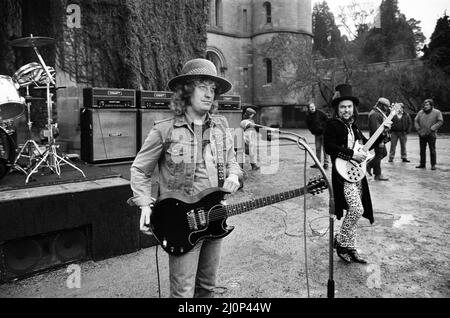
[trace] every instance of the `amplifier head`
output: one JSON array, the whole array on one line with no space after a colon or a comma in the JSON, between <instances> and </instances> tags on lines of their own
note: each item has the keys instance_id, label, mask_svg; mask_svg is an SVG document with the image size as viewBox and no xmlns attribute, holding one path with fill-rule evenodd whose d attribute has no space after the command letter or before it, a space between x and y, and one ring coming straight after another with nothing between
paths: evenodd
<instances>
[{"instance_id":1,"label":"amplifier head","mask_svg":"<svg viewBox=\"0 0 450 318\"><path fill-rule=\"evenodd\" d=\"M136 108L136 92L134 89L112 88L83 88L83 101L84 107L89 108Z\"/></svg>"},{"instance_id":2,"label":"amplifier head","mask_svg":"<svg viewBox=\"0 0 450 318\"><path fill-rule=\"evenodd\" d=\"M139 108L148 109L146 108L155 109L168 109L170 104L171 99L174 93L170 91L154 91L142 90L137 92L137 97Z\"/></svg>"},{"instance_id":3,"label":"amplifier head","mask_svg":"<svg viewBox=\"0 0 450 318\"><path fill-rule=\"evenodd\" d=\"M218 99L219 110L222 109L237 109L237 110L241 109L241 97L238 95L220 95Z\"/></svg>"}]
</instances>

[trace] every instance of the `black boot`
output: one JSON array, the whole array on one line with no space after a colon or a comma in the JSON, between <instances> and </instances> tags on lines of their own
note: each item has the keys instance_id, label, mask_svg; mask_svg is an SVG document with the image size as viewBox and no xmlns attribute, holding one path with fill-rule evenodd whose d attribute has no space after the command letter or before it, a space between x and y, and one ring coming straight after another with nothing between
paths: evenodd
<instances>
[{"instance_id":1,"label":"black boot","mask_svg":"<svg viewBox=\"0 0 450 318\"><path fill-rule=\"evenodd\" d=\"M340 259L341 258L344 262L349 263L353 262L352 261L350 254L349 256L349 252L348 248L340 246L339 243L338 243L336 247L336 252Z\"/></svg>"},{"instance_id":2,"label":"black boot","mask_svg":"<svg viewBox=\"0 0 450 318\"><path fill-rule=\"evenodd\" d=\"M356 263L367 264L367 261L362 258L358 253L356 249L348 249L348 254L350 257L351 261L355 262Z\"/></svg>"}]
</instances>

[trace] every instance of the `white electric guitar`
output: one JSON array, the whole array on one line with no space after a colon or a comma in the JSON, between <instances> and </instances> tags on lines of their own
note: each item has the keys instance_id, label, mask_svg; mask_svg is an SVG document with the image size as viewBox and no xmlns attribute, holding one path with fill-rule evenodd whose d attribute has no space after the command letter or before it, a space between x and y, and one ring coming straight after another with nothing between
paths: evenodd
<instances>
[{"instance_id":1,"label":"white electric guitar","mask_svg":"<svg viewBox=\"0 0 450 318\"><path fill-rule=\"evenodd\" d=\"M366 143L367 144L362 145L358 142L356 142L353 148L354 152L360 151L368 154L367 158L363 162L359 163L353 159L348 161L337 157L335 163L337 172L346 180L353 183L361 180L364 178L366 171L366 166L369 161L373 159L374 155L373 153L369 152L369 150L373 144L383 132L385 127L384 124L392 119L399 111L401 107L397 104L393 104L391 108L389 116L388 116Z\"/></svg>"}]
</instances>

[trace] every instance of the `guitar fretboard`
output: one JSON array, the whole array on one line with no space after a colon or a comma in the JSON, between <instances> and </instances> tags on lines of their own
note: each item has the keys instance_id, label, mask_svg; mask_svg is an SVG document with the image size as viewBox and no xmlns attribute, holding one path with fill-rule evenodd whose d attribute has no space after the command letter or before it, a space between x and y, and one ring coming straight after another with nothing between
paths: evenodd
<instances>
[{"instance_id":1,"label":"guitar fretboard","mask_svg":"<svg viewBox=\"0 0 450 318\"><path fill-rule=\"evenodd\" d=\"M232 205L226 206L226 212L228 216L238 215L239 214L269 205L286 200L303 195L305 192L305 188L299 188L301 189L296 189L272 195L251 200Z\"/></svg>"}]
</instances>

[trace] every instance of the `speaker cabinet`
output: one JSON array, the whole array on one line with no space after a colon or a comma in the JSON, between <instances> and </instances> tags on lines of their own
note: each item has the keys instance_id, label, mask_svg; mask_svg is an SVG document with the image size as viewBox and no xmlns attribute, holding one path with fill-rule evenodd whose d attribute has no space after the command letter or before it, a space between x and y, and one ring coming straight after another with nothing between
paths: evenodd
<instances>
[{"instance_id":1,"label":"speaker cabinet","mask_svg":"<svg viewBox=\"0 0 450 318\"><path fill-rule=\"evenodd\" d=\"M141 148L148 134L153 126L155 122L168 118L173 117L173 112L168 109L139 109L138 123L139 131L139 138L140 142L139 149Z\"/></svg>"},{"instance_id":2,"label":"speaker cabinet","mask_svg":"<svg viewBox=\"0 0 450 318\"><path fill-rule=\"evenodd\" d=\"M242 111L240 110L219 110L218 114L224 116L227 120L230 128L238 128L240 127L240 123L242 120Z\"/></svg>"},{"instance_id":3,"label":"speaker cabinet","mask_svg":"<svg viewBox=\"0 0 450 318\"><path fill-rule=\"evenodd\" d=\"M137 136L138 132L137 123L137 109L97 109L85 108L81 110L80 122L81 130L81 160L91 163L96 163L131 160L136 156L138 148L138 141Z\"/></svg>"},{"instance_id":4,"label":"speaker cabinet","mask_svg":"<svg viewBox=\"0 0 450 318\"><path fill-rule=\"evenodd\" d=\"M38 272L75 261L80 261L88 259L90 254L89 241L90 231L88 226L70 229L7 241L0 245L0 281L8 281L29 276Z\"/></svg>"}]
</instances>

